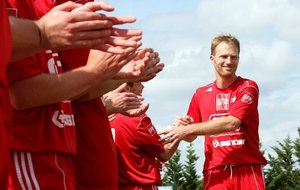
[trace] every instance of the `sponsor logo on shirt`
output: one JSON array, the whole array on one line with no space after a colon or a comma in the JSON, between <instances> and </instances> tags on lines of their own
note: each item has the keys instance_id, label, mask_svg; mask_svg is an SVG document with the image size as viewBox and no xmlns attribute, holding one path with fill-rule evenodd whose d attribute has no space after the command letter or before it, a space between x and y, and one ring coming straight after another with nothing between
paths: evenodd
<instances>
[{"instance_id":1,"label":"sponsor logo on shirt","mask_svg":"<svg viewBox=\"0 0 300 190\"><path fill-rule=\"evenodd\" d=\"M63 128L66 126L75 126L74 115L72 114L65 114L63 110L57 110L53 113L52 120L53 124L59 128ZM49 73L52 74L57 74L62 72L62 65L59 59L59 56L57 52L50 50L46 50L46 55L48 59L47 64ZM60 103L67 105L70 105L70 101L69 100L65 100Z\"/></svg>"},{"instance_id":2,"label":"sponsor logo on shirt","mask_svg":"<svg viewBox=\"0 0 300 190\"><path fill-rule=\"evenodd\" d=\"M148 132L152 135L150 136L153 136L157 133L153 125L148 125L147 128Z\"/></svg>"},{"instance_id":3,"label":"sponsor logo on shirt","mask_svg":"<svg viewBox=\"0 0 300 190\"><path fill-rule=\"evenodd\" d=\"M244 94L241 100L243 102L247 104L252 104L254 97L252 94L247 92L247 93Z\"/></svg>"},{"instance_id":4,"label":"sponsor logo on shirt","mask_svg":"<svg viewBox=\"0 0 300 190\"><path fill-rule=\"evenodd\" d=\"M216 110L229 110L229 105L230 95L229 93L225 94L227 93L219 93L221 94L217 94L216 97Z\"/></svg>"},{"instance_id":5,"label":"sponsor logo on shirt","mask_svg":"<svg viewBox=\"0 0 300 190\"><path fill-rule=\"evenodd\" d=\"M72 114L64 114L63 110L59 110L55 111L52 118L52 122L59 128L64 128L66 126L75 126L74 115Z\"/></svg>"},{"instance_id":6,"label":"sponsor logo on shirt","mask_svg":"<svg viewBox=\"0 0 300 190\"><path fill-rule=\"evenodd\" d=\"M232 97L230 102L233 103L236 101L236 96Z\"/></svg>"},{"instance_id":7,"label":"sponsor logo on shirt","mask_svg":"<svg viewBox=\"0 0 300 190\"><path fill-rule=\"evenodd\" d=\"M233 140L225 140L223 141L213 140L212 144L214 148L222 147L233 146L237 146L244 145L245 143L245 139L237 139Z\"/></svg>"},{"instance_id":8,"label":"sponsor logo on shirt","mask_svg":"<svg viewBox=\"0 0 300 190\"><path fill-rule=\"evenodd\" d=\"M62 65L59 59L58 53L56 52L51 51L53 50L46 50L46 54L49 58L47 62L48 70L50 74L55 74L60 73L60 70L62 70Z\"/></svg>"},{"instance_id":9,"label":"sponsor logo on shirt","mask_svg":"<svg viewBox=\"0 0 300 190\"><path fill-rule=\"evenodd\" d=\"M211 87L207 89L206 92L212 92L212 87Z\"/></svg>"}]
</instances>

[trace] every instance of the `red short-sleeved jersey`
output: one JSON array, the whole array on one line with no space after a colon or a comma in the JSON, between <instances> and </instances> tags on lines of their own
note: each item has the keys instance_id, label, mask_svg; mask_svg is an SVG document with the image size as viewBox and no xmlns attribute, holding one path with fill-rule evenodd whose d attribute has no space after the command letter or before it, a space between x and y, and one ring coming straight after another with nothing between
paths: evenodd
<instances>
[{"instance_id":1,"label":"red short-sleeved jersey","mask_svg":"<svg viewBox=\"0 0 300 190\"><path fill-rule=\"evenodd\" d=\"M136 184L136 185L140 184L144 185L153 184L160 184L161 181L160 174L156 158L159 155L164 151L164 147L159 141L159 136L156 131L155 127L152 124L150 119L147 115L143 114L138 117L129 117L119 114L116 115L116 116L110 123L114 133L117 150L119 177L119 184L122 185L127 184L131 185Z\"/></svg>"},{"instance_id":2,"label":"red short-sleeved jersey","mask_svg":"<svg viewBox=\"0 0 300 190\"><path fill-rule=\"evenodd\" d=\"M239 77L232 85L225 89L220 89L217 87L215 82L203 87L197 89L191 100L187 115L188 114L193 118L195 123L210 121L221 117L230 115L239 118L242 122L242 123L239 129L233 132L224 133L215 135L205 135L205 157L204 170L215 168L225 165L231 165L256 164L265 165L266 161L259 149L259 141L258 128L259 124L258 103L259 92L257 84L253 81Z\"/></svg>"},{"instance_id":3,"label":"red short-sleeved jersey","mask_svg":"<svg viewBox=\"0 0 300 190\"><path fill-rule=\"evenodd\" d=\"M4 0L0 0L0 28L1 26L0 35L0 42L1 40L0 49L1 54L0 59L0 161L0 186L5 189L7 185L8 169L8 152L7 147L6 136L4 130L3 119L3 115L7 110L4 109L6 108L5 101L5 96L7 99L7 83L5 73L6 67L9 61L10 57L12 42L11 34L10 29L5 2Z\"/></svg>"},{"instance_id":4,"label":"red short-sleeved jersey","mask_svg":"<svg viewBox=\"0 0 300 190\"><path fill-rule=\"evenodd\" d=\"M117 168L117 162L115 146L113 140L107 115L106 110L100 98L84 102L73 102L72 104L75 116L77 140L77 155L74 163L76 171L77 188L79 189L92 188L100 190L116 190L118 181Z\"/></svg>"},{"instance_id":5,"label":"red short-sleeved jersey","mask_svg":"<svg viewBox=\"0 0 300 190\"><path fill-rule=\"evenodd\" d=\"M101 100L99 98L85 102L78 102L74 101L72 104L73 112L75 117L77 141L77 155L74 163L76 171L76 176L77 190L89 188L108 190L117 190L117 165L115 147L112 137L109 123L106 111ZM73 49L71 50L63 51L59 52L60 58L63 64L63 70L67 71L77 68L86 64L89 53L89 49ZM53 6L53 0L47 0L45 1L37 1L39 14L42 15ZM92 2L94 0L81 0L75 2L77 3L84 4L88 2ZM57 0L54 5L58 5L67 1L68 0Z\"/></svg>"},{"instance_id":6,"label":"red short-sleeved jersey","mask_svg":"<svg viewBox=\"0 0 300 190\"><path fill-rule=\"evenodd\" d=\"M98 98L84 102L78 102L74 101L72 104L76 124L77 146L77 155L74 164L75 165L77 189L81 189L92 188L100 190L116 190L118 181L117 168L117 164L115 146L112 137L106 110L100 98ZM59 52L63 65L64 70L71 70L86 65L89 53L89 49L73 49L71 50L63 51ZM80 0L76 2L78 3L84 4L90 0ZM62 0L56 3L58 4L64 2Z\"/></svg>"},{"instance_id":7,"label":"red short-sleeved jersey","mask_svg":"<svg viewBox=\"0 0 300 190\"><path fill-rule=\"evenodd\" d=\"M117 166L115 147L112 137L110 127L106 110L100 98L99 98L84 102L78 102L74 101L72 104L76 124L77 146L77 155L74 163L76 172L77 189L84 189L88 187L92 187L96 189L111 190L116 190L118 181ZM86 49L79 49L75 50L71 50L60 52L60 57L62 58L63 64L65 69L73 69L82 66L86 64L89 51Z\"/></svg>"},{"instance_id":8,"label":"red short-sleeved jersey","mask_svg":"<svg viewBox=\"0 0 300 190\"><path fill-rule=\"evenodd\" d=\"M48 105L40 106L24 110L13 110L12 117L6 118L5 124L8 131L9 145L11 149L16 150L43 152L55 152L71 154L75 154L76 146L74 117L72 111L69 99L59 103ZM62 72L62 66L56 51L47 50L46 51L36 55L20 61L10 63L7 70L7 76L10 83L30 78L43 73L47 73L54 74ZM31 1L24 1L8 0L10 14L11 13L15 12L15 16L22 18L38 19L39 17L36 12Z\"/></svg>"}]
</instances>

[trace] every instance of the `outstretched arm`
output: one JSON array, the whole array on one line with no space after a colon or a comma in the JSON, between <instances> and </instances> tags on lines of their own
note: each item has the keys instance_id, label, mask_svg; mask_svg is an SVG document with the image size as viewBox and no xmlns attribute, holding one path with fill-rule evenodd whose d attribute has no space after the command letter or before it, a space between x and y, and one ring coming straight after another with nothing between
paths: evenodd
<instances>
[{"instance_id":1,"label":"outstretched arm","mask_svg":"<svg viewBox=\"0 0 300 190\"><path fill-rule=\"evenodd\" d=\"M189 136L194 135L198 136L205 135L217 134L236 130L240 127L242 121L238 118L233 116L225 116L218 119L210 121L199 123L192 124L185 126L173 126L172 128L163 130L160 134L161 135L165 135L160 140L164 143L171 143L173 144L169 147L171 148L177 144L179 142Z\"/></svg>"},{"instance_id":2,"label":"outstretched arm","mask_svg":"<svg viewBox=\"0 0 300 190\"><path fill-rule=\"evenodd\" d=\"M137 42L129 39L119 38L125 36L141 36L141 30L133 30L112 28L114 25L121 24L131 23L135 21L135 17L110 17L110 18L103 14L96 13L97 10L112 11L113 7L102 2L93 2L82 5L72 2L67 2L63 4L56 6L39 20L35 21L11 17L10 18L11 29L13 38L13 47L11 61L19 60L39 52L43 49L52 49L61 50L73 48L86 48L97 49L112 53L124 53L124 47L137 47Z\"/></svg>"}]
</instances>

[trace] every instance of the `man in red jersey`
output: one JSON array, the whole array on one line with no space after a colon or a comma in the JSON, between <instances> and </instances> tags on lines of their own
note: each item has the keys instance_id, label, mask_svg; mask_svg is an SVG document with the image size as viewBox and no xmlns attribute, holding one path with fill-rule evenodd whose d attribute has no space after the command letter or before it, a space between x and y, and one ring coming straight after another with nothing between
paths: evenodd
<instances>
[{"instance_id":1,"label":"man in red jersey","mask_svg":"<svg viewBox=\"0 0 300 190\"><path fill-rule=\"evenodd\" d=\"M265 189L264 178L262 166L266 164L266 160L259 149L259 141L258 128L259 124L258 105L259 90L257 85L254 81L237 76L236 73L239 61L240 45L238 39L230 35L221 35L214 38L211 45L211 54L210 59L215 69L216 81L205 86L198 88L193 96L186 116L179 117L175 123L172 129L163 130L162 134L167 135L162 139L168 142L172 141L176 143L181 140L193 141L197 136L205 135L205 160L203 173L204 177L203 185L205 189L214 190L225 189L238 190L242 189L244 190Z\"/></svg>"},{"instance_id":2,"label":"man in red jersey","mask_svg":"<svg viewBox=\"0 0 300 190\"><path fill-rule=\"evenodd\" d=\"M172 147L170 150L167 145L164 146L159 140L160 138L151 122L151 119L145 114L135 117L130 117L120 114L116 114L114 118L110 122L117 150L119 185L119 190L149 190L158 189L157 186L161 184L161 179L159 167L159 162L164 162L170 159L176 150L179 143ZM130 83L129 81L124 92L132 92L140 96L141 96L144 87L141 82Z\"/></svg>"},{"instance_id":3,"label":"man in red jersey","mask_svg":"<svg viewBox=\"0 0 300 190\"><path fill-rule=\"evenodd\" d=\"M106 61L89 63L81 67L68 72L63 73L63 68L58 53L53 50L46 50L46 51L21 61L11 62L7 70L7 74L9 81L9 89L12 105L14 106L13 113L11 118L6 118L6 126L8 130L9 138L9 144L11 152L11 159L13 164L12 171L12 176L13 188L18 189L75 189L75 180L73 164L73 156L76 152L75 127L74 119L69 98L73 98L82 95L86 90L114 75L116 68L120 68L120 64L110 62ZM17 9L18 17L34 19L39 19L40 15L31 1L20 1L8 0L11 9ZM92 8L96 3L80 7L84 10ZM128 56L130 51L119 56L121 59ZM109 41L110 36L106 36L101 40ZM110 9L102 3L100 7L106 9ZM124 18L123 23L128 22L128 19ZM103 28L110 27L103 23ZM130 29L127 34L130 34Z\"/></svg>"}]
</instances>

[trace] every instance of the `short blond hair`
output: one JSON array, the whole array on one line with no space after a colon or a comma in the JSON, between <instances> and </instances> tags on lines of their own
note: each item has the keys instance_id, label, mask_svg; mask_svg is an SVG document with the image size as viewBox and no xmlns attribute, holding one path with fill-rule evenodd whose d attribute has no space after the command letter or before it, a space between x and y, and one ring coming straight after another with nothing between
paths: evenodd
<instances>
[{"instance_id":1,"label":"short blond hair","mask_svg":"<svg viewBox=\"0 0 300 190\"><path fill-rule=\"evenodd\" d=\"M215 55L215 50L218 45L222 42L223 42L234 45L238 50L238 55L240 52L240 43L238 39L234 36L230 34L225 34L227 35L221 34L223 35L219 35L215 37L214 37L211 43L211 55Z\"/></svg>"}]
</instances>

